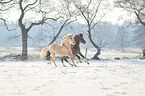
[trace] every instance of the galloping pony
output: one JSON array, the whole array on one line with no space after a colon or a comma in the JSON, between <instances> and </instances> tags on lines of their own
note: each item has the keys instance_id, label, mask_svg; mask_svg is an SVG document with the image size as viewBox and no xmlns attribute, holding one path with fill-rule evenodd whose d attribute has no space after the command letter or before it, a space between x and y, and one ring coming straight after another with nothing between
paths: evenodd
<instances>
[{"instance_id":1,"label":"galloping pony","mask_svg":"<svg viewBox=\"0 0 145 96\"><path fill-rule=\"evenodd\" d=\"M75 59L75 55L72 54L71 45L74 45L75 43L75 42L72 38L73 35L69 33L63 37L64 41L63 39L60 44L54 43L50 45L41 51L40 57L43 58L43 54L47 52L48 51L49 51L51 55L50 60L50 64L52 60L55 66L57 66L54 60L55 58L55 56L56 54L60 56L69 56L72 61L73 65L71 64L69 65L74 66L72 65L76 66L73 60L74 57ZM64 63L63 66L65 66Z\"/></svg>"},{"instance_id":2,"label":"galloping pony","mask_svg":"<svg viewBox=\"0 0 145 96\"><path fill-rule=\"evenodd\" d=\"M77 55L81 55L79 56L83 57L87 64L89 64L89 63L86 59L82 54L80 51L80 43L81 43L85 44L86 42L83 37L83 34L77 34L79 35L75 35L74 40L75 41L75 45L71 45L72 54L79 58L79 59L81 58ZM70 61L69 63L64 55L61 59L61 60L63 64L63 60L64 60L68 63L71 64Z\"/></svg>"}]
</instances>

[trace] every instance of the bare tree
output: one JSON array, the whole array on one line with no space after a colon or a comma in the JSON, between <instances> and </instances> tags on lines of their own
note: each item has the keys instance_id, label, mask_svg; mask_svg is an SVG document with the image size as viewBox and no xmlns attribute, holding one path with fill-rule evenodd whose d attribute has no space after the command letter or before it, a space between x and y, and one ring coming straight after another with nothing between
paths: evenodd
<instances>
[{"instance_id":1,"label":"bare tree","mask_svg":"<svg viewBox=\"0 0 145 96\"><path fill-rule=\"evenodd\" d=\"M93 41L92 36L92 30L105 15L105 12L101 11L103 12L99 12L99 10L103 9L103 6L101 6L103 0L88 0L85 2L82 1L84 0L75 0L73 1L75 6L78 10L80 14L80 15L86 23L88 28L87 32L88 34L89 39L92 44L97 50L97 51L93 58L91 59L99 59L99 57L97 57L101 54L101 50L99 46Z\"/></svg>"},{"instance_id":2,"label":"bare tree","mask_svg":"<svg viewBox=\"0 0 145 96\"><path fill-rule=\"evenodd\" d=\"M105 22L102 22L98 23L98 26L95 26L92 32L93 37L92 38L96 44L97 44L101 47L99 48L102 48L106 46L111 43L111 39L110 41L111 35L110 36L111 32L111 27L109 23Z\"/></svg>"},{"instance_id":3,"label":"bare tree","mask_svg":"<svg viewBox=\"0 0 145 96\"><path fill-rule=\"evenodd\" d=\"M141 24L145 26L145 0L115 0L116 6L119 7L120 7L130 12L135 14L136 15L138 20Z\"/></svg>"},{"instance_id":4,"label":"bare tree","mask_svg":"<svg viewBox=\"0 0 145 96\"><path fill-rule=\"evenodd\" d=\"M7 14L5 13L7 12L12 8L14 4L17 4L13 2L12 1L14 0L9 0L5 1L1 0L3 1L0 1L0 20L2 20L3 21L5 26L8 31L12 31L17 29L16 28L12 29L8 29L10 28L8 27L6 21L3 17L3 14Z\"/></svg>"},{"instance_id":5,"label":"bare tree","mask_svg":"<svg viewBox=\"0 0 145 96\"><path fill-rule=\"evenodd\" d=\"M144 26L145 26L145 0L115 0L116 6L119 7L120 7L130 12L135 14L139 22ZM144 50L143 52L143 59L145 57ZM142 47L144 44L143 42Z\"/></svg>"},{"instance_id":6,"label":"bare tree","mask_svg":"<svg viewBox=\"0 0 145 96\"><path fill-rule=\"evenodd\" d=\"M139 26L138 24L138 26L134 32L133 40L135 45L142 48L145 48L145 43L144 45L145 40L144 36L145 38L145 26L144 26L140 24ZM136 25L135 24L135 26L136 26Z\"/></svg>"},{"instance_id":7,"label":"bare tree","mask_svg":"<svg viewBox=\"0 0 145 96\"><path fill-rule=\"evenodd\" d=\"M55 16L51 17L48 17L47 14L49 13L53 10L49 10L51 11L49 12L48 13L43 11L43 10L38 9L41 3L41 0L26 0L28 1L20 0L13 1L15 0L11 1L15 4L15 8L16 6L20 12L20 17L18 19L18 23L21 30L22 38L22 52L21 59L24 60L28 58L27 51L27 45L28 37L28 33L32 28L32 27L37 25L44 24L46 20L53 20L55 21L59 19L60 17L61 19L61 16L57 17L58 16L54 17ZM37 14L38 15L39 13L42 17L38 19L36 19L36 21L31 18L29 18L29 22L26 22L27 19L25 18L29 16L30 15L26 13L30 12L30 13L34 11L35 11ZM33 18L36 16L36 14L33 14L34 17ZM5 19L4 21L6 22Z\"/></svg>"},{"instance_id":8,"label":"bare tree","mask_svg":"<svg viewBox=\"0 0 145 96\"><path fill-rule=\"evenodd\" d=\"M129 36L126 29L124 29L126 28L122 26L118 28L117 36L116 38L116 42L117 44L115 45L118 45L119 49L120 47L123 53L125 51L125 47L129 46L129 44L128 40Z\"/></svg>"}]
</instances>

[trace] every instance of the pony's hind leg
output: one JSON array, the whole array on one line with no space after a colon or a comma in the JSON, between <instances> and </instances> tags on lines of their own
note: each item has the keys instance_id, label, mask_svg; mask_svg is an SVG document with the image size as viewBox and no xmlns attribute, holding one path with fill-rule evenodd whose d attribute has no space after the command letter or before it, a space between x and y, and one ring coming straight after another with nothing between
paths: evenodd
<instances>
[{"instance_id":1,"label":"pony's hind leg","mask_svg":"<svg viewBox=\"0 0 145 96\"><path fill-rule=\"evenodd\" d=\"M50 62L47 64L51 64L51 61L53 61L54 65L57 66L54 60L55 56L55 54L51 54L50 58Z\"/></svg>"},{"instance_id":2,"label":"pony's hind leg","mask_svg":"<svg viewBox=\"0 0 145 96\"><path fill-rule=\"evenodd\" d=\"M65 67L63 60L64 59L65 59L64 55L62 58L61 56L61 61L64 67Z\"/></svg>"},{"instance_id":3,"label":"pony's hind leg","mask_svg":"<svg viewBox=\"0 0 145 96\"><path fill-rule=\"evenodd\" d=\"M55 66L57 66L54 60L55 56L55 54L52 54L52 59Z\"/></svg>"},{"instance_id":4,"label":"pony's hind leg","mask_svg":"<svg viewBox=\"0 0 145 96\"><path fill-rule=\"evenodd\" d=\"M63 65L64 66L65 66L63 62L64 59L68 64L70 64L72 66L74 65L69 62L68 61L64 55L62 58L61 56L61 61Z\"/></svg>"},{"instance_id":5,"label":"pony's hind leg","mask_svg":"<svg viewBox=\"0 0 145 96\"><path fill-rule=\"evenodd\" d=\"M50 55L50 61L46 64L51 64L52 58Z\"/></svg>"}]
</instances>

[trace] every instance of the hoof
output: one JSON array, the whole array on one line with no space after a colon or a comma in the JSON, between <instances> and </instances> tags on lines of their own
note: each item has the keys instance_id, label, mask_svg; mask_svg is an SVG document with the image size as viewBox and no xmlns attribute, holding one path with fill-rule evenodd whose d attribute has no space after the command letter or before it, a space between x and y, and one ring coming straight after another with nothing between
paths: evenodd
<instances>
[{"instance_id":1,"label":"hoof","mask_svg":"<svg viewBox=\"0 0 145 96\"><path fill-rule=\"evenodd\" d=\"M74 67L77 67L75 64Z\"/></svg>"},{"instance_id":2,"label":"hoof","mask_svg":"<svg viewBox=\"0 0 145 96\"><path fill-rule=\"evenodd\" d=\"M75 62L78 64L78 63L82 63L82 61L77 62L79 61Z\"/></svg>"},{"instance_id":3,"label":"hoof","mask_svg":"<svg viewBox=\"0 0 145 96\"><path fill-rule=\"evenodd\" d=\"M74 66L72 64L69 65Z\"/></svg>"},{"instance_id":4,"label":"hoof","mask_svg":"<svg viewBox=\"0 0 145 96\"><path fill-rule=\"evenodd\" d=\"M64 64L63 67L66 67Z\"/></svg>"}]
</instances>

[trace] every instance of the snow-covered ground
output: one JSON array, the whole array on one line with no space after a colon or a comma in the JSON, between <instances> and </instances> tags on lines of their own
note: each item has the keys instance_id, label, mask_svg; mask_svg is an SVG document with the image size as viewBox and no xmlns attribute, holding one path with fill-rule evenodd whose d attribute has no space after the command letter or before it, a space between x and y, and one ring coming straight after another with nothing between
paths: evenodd
<instances>
[{"instance_id":1,"label":"snow-covered ground","mask_svg":"<svg viewBox=\"0 0 145 96\"><path fill-rule=\"evenodd\" d=\"M66 67L63 67L59 59L56 59L56 64L59 66L55 67L52 61L52 64L47 64L48 61L41 59L31 59L27 61L19 61L8 59L3 59L5 60L0 60L0 96L145 96L145 60L138 59L112 60L113 59L107 60L98 60L100 61L90 60L90 65L86 64L82 59L83 63L75 64L79 67L71 67L69 64L65 63ZM126 53L127 54L123 56L132 56L134 57L138 55L137 53L131 55L131 53ZM105 51L102 53L102 57L108 56L109 57ZM111 56L110 57L116 53L107 53Z\"/></svg>"}]
</instances>

